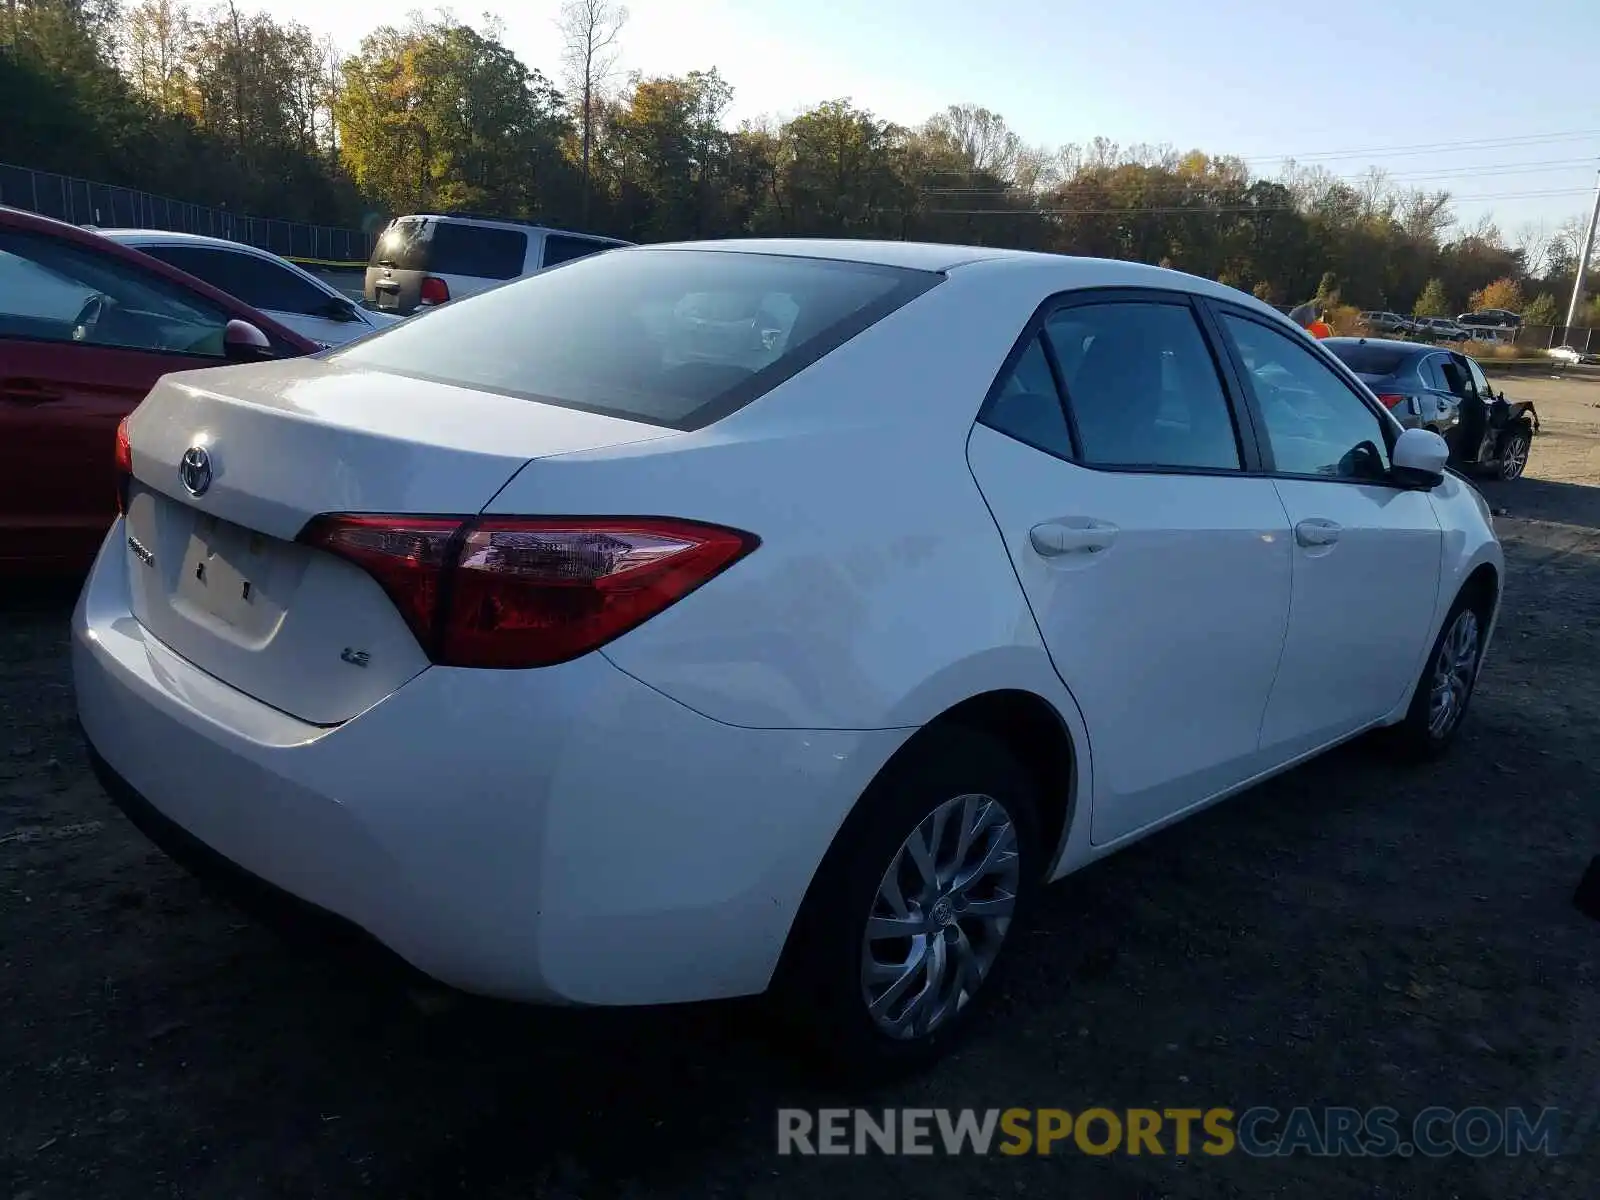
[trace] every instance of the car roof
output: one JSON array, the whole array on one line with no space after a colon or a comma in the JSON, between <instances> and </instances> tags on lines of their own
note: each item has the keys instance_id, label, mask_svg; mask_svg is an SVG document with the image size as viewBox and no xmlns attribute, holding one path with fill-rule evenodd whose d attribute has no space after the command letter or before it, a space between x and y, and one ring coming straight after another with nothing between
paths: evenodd
<instances>
[{"instance_id":1,"label":"car roof","mask_svg":"<svg viewBox=\"0 0 1600 1200\"><path fill-rule=\"evenodd\" d=\"M1415 342L1396 339L1370 338L1342 336L1325 339L1323 343L1327 347L1350 346L1363 344L1389 350L1417 354L1435 352L1448 353L1437 347Z\"/></svg>"},{"instance_id":2,"label":"car roof","mask_svg":"<svg viewBox=\"0 0 1600 1200\"><path fill-rule=\"evenodd\" d=\"M281 257L270 251L226 238L176 231L141 228L101 228L96 230L100 235L125 243L158 244L187 244L213 247L227 250L247 252L274 258Z\"/></svg>"},{"instance_id":3,"label":"car roof","mask_svg":"<svg viewBox=\"0 0 1600 1200\"><path fill-rule=\"evenodd\" d=\"M700 250L813 258L943 273L981 264L987 269L1048 269L1059 273L1059 288L1064 291L1080 287L1154 287L1183 290L1219 299L1284 320L1283 313L1248 293L1218 282L1175 270L1137 262L995 247L863 239L750 238L658 243L627 248L624 253L660 250Z\"/></svg>"},{"instance_id":4,"label":"car roof","mask_svg":"<svg viewBox=\"0 0 1600 1200\"><path fill-rule=\"evenodd\" d=\"M635 244L621 239L552 226L530 219L485 216L469 213L432 213L421 212L398 215L391 222L403 220L422 220L445 221L463 224L488 226L520 231L535 230L600 242L621 247Z\"/></svg>"},{"instance_id":5,"label":"car roof","mask_svg":"<svg viewBox=\"0 0 1600 1200\"><path fill-rule=\"evenodd\" d=\"M74 243L91 251L133 263L142 269L164 277L260 325L267 331L307 353L314 352L319 345L247 304L202 280L132 247L104 236L98 231L84 229L70 223L7 206L0 206L0 228L41 235Z\"/></svg>"}]
</instances>

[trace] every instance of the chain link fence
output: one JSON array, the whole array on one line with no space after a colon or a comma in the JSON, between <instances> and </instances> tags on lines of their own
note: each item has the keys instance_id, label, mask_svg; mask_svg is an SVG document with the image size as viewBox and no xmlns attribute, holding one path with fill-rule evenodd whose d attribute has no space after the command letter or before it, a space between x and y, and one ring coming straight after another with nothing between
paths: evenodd
<instances>
[{"instance_id":1,"label":"chain link fence","mask_svg":"<svg viewBox=\"0 0 1600 1200\"><path fill-rule=\"evenodd\" d=\"M374 237L362 231L237 214L221 208L184 202L134 189L0 163L0 203L80 225L156 229L215 236L259 247L288 258L364 265L371 253Z\"/></svg>"},{"instance_id":2,"label":"chain link fence","mask_svg":"<svg viewBox=\"0 0 1600 1200\"><path fill-rule=\"evenodd\" d=\"M1575 327L1541 325L1520 327L1515 333L1515 345L1519 348L1536 351L1566 346L1584 354L1600 352L1600 332L1593 328L1581 326Z\"/></svg>"}]
</instances>

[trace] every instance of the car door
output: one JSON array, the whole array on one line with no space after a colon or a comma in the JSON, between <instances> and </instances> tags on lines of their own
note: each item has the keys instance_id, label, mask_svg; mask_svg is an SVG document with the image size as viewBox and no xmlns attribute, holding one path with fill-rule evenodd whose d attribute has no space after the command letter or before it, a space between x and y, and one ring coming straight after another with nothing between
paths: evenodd
<instances>
[{"instance_id":1,"label":"car door","mask_svg":"<svg viewBox=\"0 0 1600 1200\"><path fill-rule=\"evenodd\" d=\"M1124 837L1248 778L1259 770L1258 734L1287 624L1291 574L1287 519L1270 478L1251 474L1250 441L1240 439L1213 353L1189 297L1177 292L1118 291L1064 297L1032 323L993 388L969 442L969 464L1005 540L1053 664L1081 707L1093 754L1092 840L1099 845Z\"/></svg>"},{"instance_id":2,"label":"car door","mask_svg":"<svg viewBox=\"0 0 1600 1200\"><path fill-rule=\"evenodd\" d=\"M1284 760L1312 751L1372 724L1399 704L1416 678L1428 646L1439 583L1443 536L1428 492L1396 486L1388 477L1395 425L1316 347L1253 312L1218 305L1218 314L1260 434L1262 458L1285 507L1293 533L1293 592L1284 651L1262 727L1262 750Z\"/></svg>"},{"instance_id":3,"label":"car door","mask_svg":"<svg viewBox=\"0 0 1600 1200\"><path fill-rule=\"evenodd\" d=\"M88 562L114 515L114 438L116 427L164 373L223 363L223 332L231 314L153 273L64 240L30 232L0 229L0 559L9 568L49 571Z\"/></svg>"},{"instance_id":4,"label":"car door","mask_svg":"<svg viewBox=\"0 0 1600 1200\"><path fill-rule=\"evenodd\" d=\"M236 250L213 246L158 243L139 247L144 252L205 281L325 347L343 344L370 330L348 304L286 266L244 249Z\"/></svg>"},{"instance_id":5,"label":"car door","mask_svg":"<svg viewBox=\"0 0 1600 1200\"><path fill-rule=\"evenodd\" d=\"M1452 440L1460 422L1460 400L1451 386L1445 368L1450 361L1450 355L1443 352L1435 352L1425 356L1418 364L1418 372L1424 387L1424 393L1420 398L1419 423Z\"/></svg>"}]
</instances>

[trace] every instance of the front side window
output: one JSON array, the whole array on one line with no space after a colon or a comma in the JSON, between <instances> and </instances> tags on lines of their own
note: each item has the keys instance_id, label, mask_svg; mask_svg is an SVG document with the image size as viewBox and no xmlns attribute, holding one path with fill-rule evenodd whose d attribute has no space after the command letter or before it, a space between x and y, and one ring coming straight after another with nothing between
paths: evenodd
<instances>
[{"instance_id":1,"label":"front side window","mask_svg":"<svg viewBox=\"0 0 1600 1200\"><path fill-rule=\"evenodd\" d=\"M1385 481L1389 472L1389 454L1382 421L1328 365L1299 339L1226 311L1221 318L1245 369L1246 380L1253 393L1265 427L1276 471L1289 474L1364 481Z\"/></svg>"},{"instance_id":2,"label":"front side window","mask_svg":"<svg viewBox=\"0 0 1600 1200\"><path fill-rule=\"evenodd\" d=\"M1238 470L1242 465L1233 419L1216 367L1190 307L1179 303L1113 302L1066 307L1049 317L1044 330L1060 368L1068 406L1075 422L1083 461L1089 465L1162 467L1171 469Z\"/></svg>"},{"instance_id":3,"label":"front side window","mask_svg":"<svg viewBox=\"0 0 1600 1200\"><path fill-rule=\"evenodd\" d=\"M170 281L117 258L62 239L31 233L0 231L0 336L220 358L224 355L223 333L231 314Z\"/></svg>"},{"instance_id":4,"label":"front side window","mask_svg":"<svg viewBox=\"0 0 1600 1200\"><path fill-rule=\"evenodd\" d=\"M628 249L589 256L447 305L334 353L328 361L475 388L682 429L698 428L757 398L942 280L936 273L809 258L710 250Z\"/></svg>"}]
</instances>

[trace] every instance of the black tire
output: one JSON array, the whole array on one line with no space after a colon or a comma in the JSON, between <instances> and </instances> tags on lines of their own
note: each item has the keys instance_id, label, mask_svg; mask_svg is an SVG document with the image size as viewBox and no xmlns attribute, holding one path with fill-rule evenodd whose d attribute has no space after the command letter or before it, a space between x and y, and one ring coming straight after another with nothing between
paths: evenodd
<instances>
[{"instance_id":1,"label":"black tire","mask_svg":"<svg viewBox=\"0 0 1600 1200\"><path fill-rule=\"evenodd\" d=\"M1390 745L1402 758L1412 761L1431 761L1446 753L1454 741L1469 708L1481 662L1489 615L1488 602L1475 592L1460 595L1448 613L1425 662L1405 718L1388 731ZM1470 671L1461 690L1456 694L1452 716L1441 729L1435 725L1434 692L1448 641L1455 635L1463 614L1470 614L1475 625L1475 642Z\"/></svg>"},{"instance_id":2,"label":"black tire","mask_svg":"<svg viewBox=\"0 0 1600 1200\"><path fill-rule=\"evenodd\" d=\"M1498 449L1496 475L1503 480L1515 480L1523 475L1531 448L1532 430L1526 423L1517 423L1506 432Z\"/></svg>"},{"instance_id":3,"label":"black tire","mask_svg":"<svg viewBox=\"0 0 1600 1200\"><path fill-rule=\"evenodd\" d=\"M805 1067L860 1082L888 1079L931 1063L955 1045L993 998L1045 868L1039 831L1037 790L1032 777L1000 741L982 732L956 726L925 730L873 782L839 832L814 879L793 930L772 991L787 1029L808 1052ZM908 837L947 803L969 794L998 802L1016 836L1015 902L1009 923L998 939L998 952L974 993L929 1030L903 1038L891 1036L870 1013L864 984L867 922L879 901L879 891ZM977 946L993 933L983 923L934 906L915 910L932 927L941 917L946 926L924 936L930 956L937 950L957 959L956 947ZM872 946L895 949L901 942L874 940ZM903 938L908 961L918 944Z\"/></svg>"}]
</instances>

